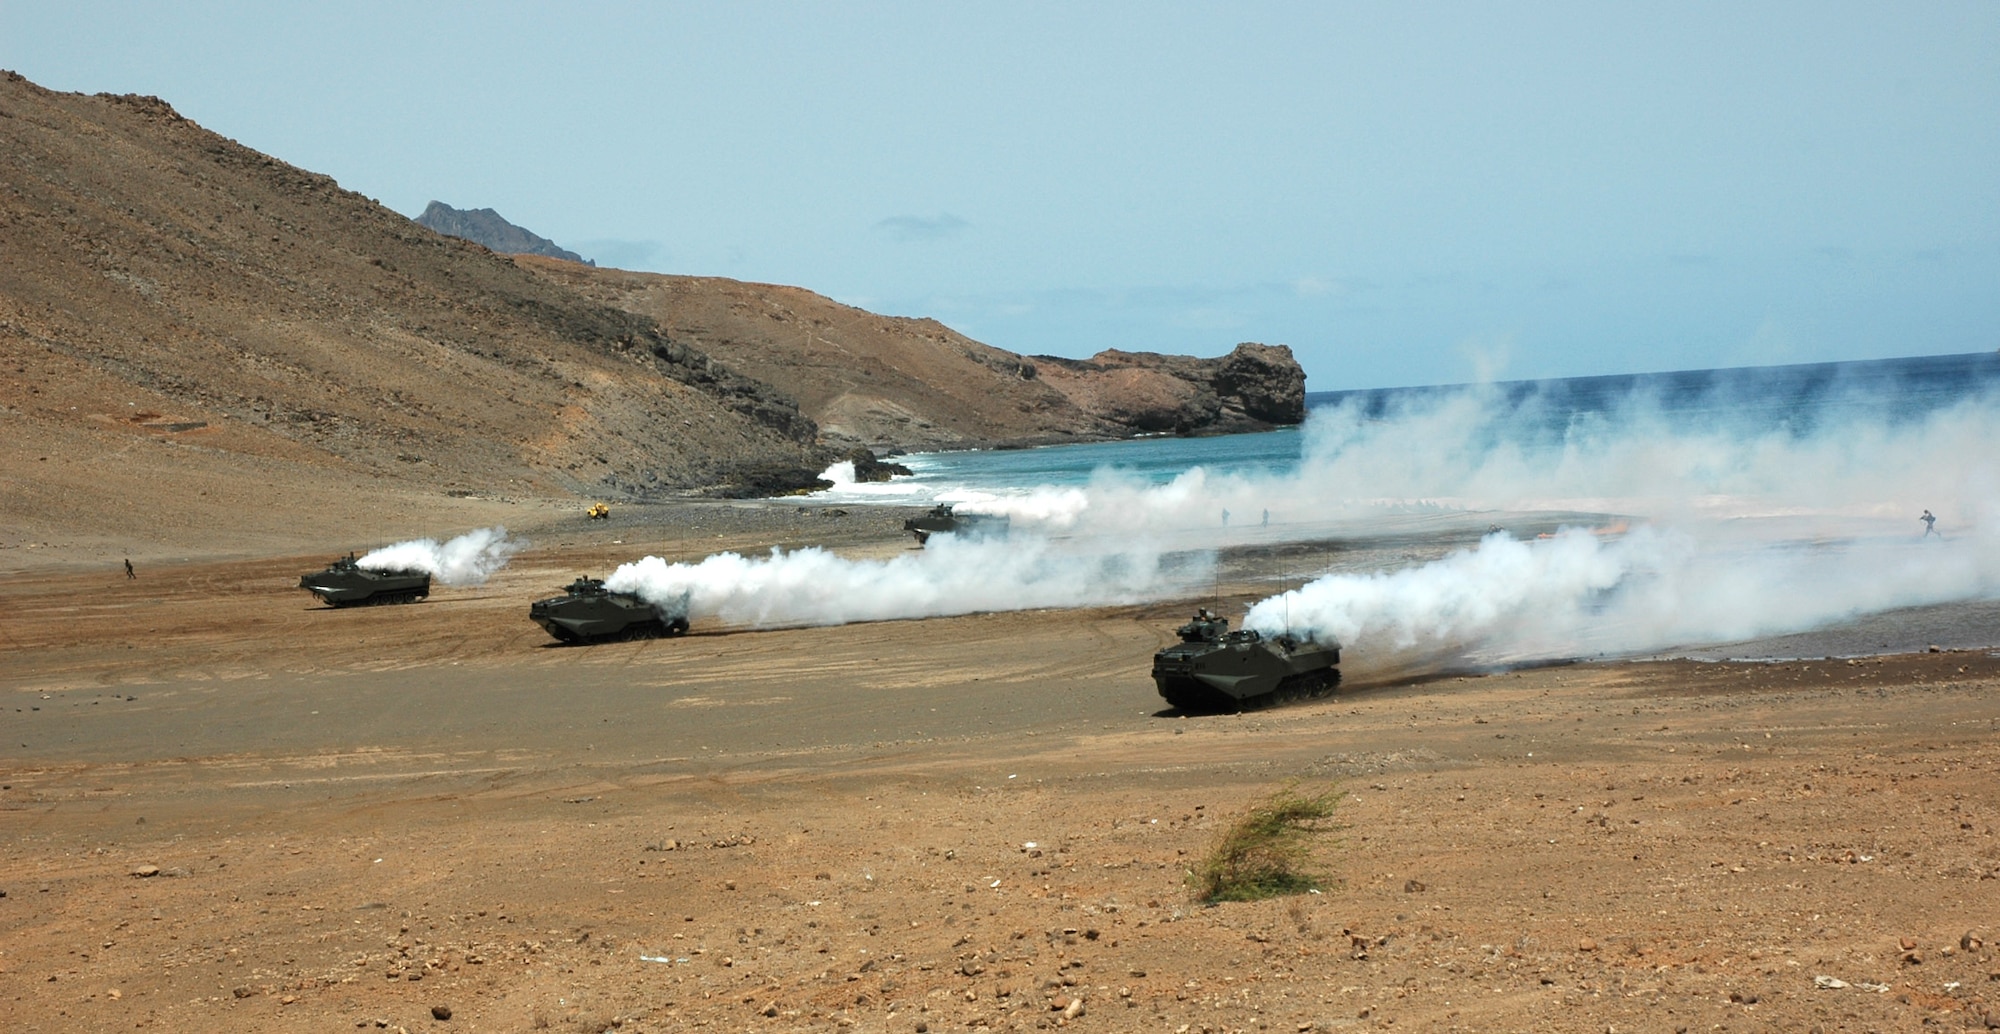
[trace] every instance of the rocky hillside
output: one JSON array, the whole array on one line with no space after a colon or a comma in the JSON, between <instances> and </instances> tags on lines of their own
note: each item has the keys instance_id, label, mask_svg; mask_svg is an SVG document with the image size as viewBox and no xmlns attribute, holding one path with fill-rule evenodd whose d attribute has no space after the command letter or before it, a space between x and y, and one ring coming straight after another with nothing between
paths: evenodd
<instances>
[{"instance_id":1,"label":"rocky hillside","mask_svg":"<svg viewBox=\"0 0 2000 1034\"><path fill-rule=\"evenodd\" d=\"M652 319L593 302L478 245L437 234L363 196L200 128L158 98L54 93L11 74L0 76L0 409L1 526L58 511L69 525L127 526L115 513L159 483L168 455L223 484L259 484L267 496L304 499L398 486L425 493L595 495L798 482L828 460L814 425L784 394L662 334ZM190 525L216 522L212 505L169 494L155 506ZM230 522L256 522L255 507L233 507Z\"/></svg>"},{"instance_id":2,"label":"rocky hillside","mask_svg":"<svg viewBox=\"0 0 2000 1034\"><path fill-rule=\"evenodd\" d=\"M387 528L436 531L439 512L470 499L574 500L683 494L762 495L800 486L857 443L910 447L1060 441L1158 431L1201 433L1254 429L1301 418L1303 378L1286 349L1247 345L1218 360L1108 352L1087 361L1028 358L976 343L933 321L879 317L795 288L604 270L550 258L506 255L426 228L366 197L201 128L155 97L64 94L0 72L0 439L0 551L54 541L208 552L327 540L349 544Z\"/></svg>"},{"instance_id":3,"label":"rocky hillside","mask_svg":"<svg viewBox=\"0 0 2000 1034\"><path fill-rule=\"evenodd\" d=\"M471 241L498 253L540 255L593 266L595 263L505 219L492 209L459 210L434 199L414 221L441 234Z\"/></svg>"},{"instance_id":4,"label":"rocky hillside","mask_svg":"<svg viewBox=\"0 0 2000 1034\"><path fill-rule=\"evenodd\" d=\"M521 265L604 304L650 318L671 338L703 351L795 398L828 440L907 448L1058 442L1157 433L1208 434L1263 430L1304 420L1304 374L1286 347L1245 344L1216 360L1110 350L1084 361L1011 353L970 339L933 320L888 317L849 307L801 288L584 267L523 256Z\"/></svg>"}]
</instances>

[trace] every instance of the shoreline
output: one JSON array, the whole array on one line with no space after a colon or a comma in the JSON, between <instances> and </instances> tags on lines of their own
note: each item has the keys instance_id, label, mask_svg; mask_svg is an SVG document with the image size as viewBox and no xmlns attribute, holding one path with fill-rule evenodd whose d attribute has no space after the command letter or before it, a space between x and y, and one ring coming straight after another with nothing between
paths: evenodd
<instances>
[{"instance_id":1,"label":"shoreline","mask_svg":"<svg viewBox=\"0 0 2000 1034\"><path fill-rule=\"evenodd\" d=\"M601 566L596 575L648 555L689 562L727 551L750 557L817 546L858 558L884 558L915 548L901 521L928 511L928 506L887 501L784 499L729 500L695 497L640 503L615 503L608 520L586 520L585 503L550 499L508 500L457 497L467 503L514 507L508 514L533 518L498 522L529 545L520 560L539 563L554 555L575 554ZM1259 528L1233 529L1230 535L1199 529L1171 538L1170 549L1214 549L1243 602L1259 599L1298 579L1300 558L1342 556L1338 569L1365 572L1413 565L1477 543L1494 514L1467 512L1443 521L1426 514L1406 528L1378 522L1366 531L1331 525L1300 538L1270 538ZM1778 662L1953 650L2000 649L2000 599L1971 599L1865 614L1815 630L1765 635L1733 643L1700 644L1614 657L1580 657L1574 661L1637 662L1676 660ZM292 564L302 573L351 550L362 552L417 538L447 539L483 525L468 524L400 537L270 551L246 550L198 554L96 552L82 560L74 555L90 549L50 550L41 564L8 566L0 552L0 598L63 592L65 587L125 588L121 559L129 555L141 576L132 583L142 590L155 578L219 577L206 572ZM1591 514L1501 514L1519 536L1590 518Z\"/></svg>"}]
</instances>

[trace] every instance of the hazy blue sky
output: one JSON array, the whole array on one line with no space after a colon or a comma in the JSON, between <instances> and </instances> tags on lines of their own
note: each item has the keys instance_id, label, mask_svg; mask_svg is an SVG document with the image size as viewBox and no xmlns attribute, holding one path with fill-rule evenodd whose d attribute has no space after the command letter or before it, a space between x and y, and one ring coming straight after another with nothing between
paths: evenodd
<instances>
[{"instance_id":1,"label":"hazy blue sky","mask_svg":"<svg viewBox=\"0 0 2000 1034\"><path fill-rule=\"evenodd\" d=\"M52 89L158 94L207 127L415 215L431 200L485 208L610 266L796 284L884 313L934 316L969 335L1016 352L1084 355L1104 347L1218 354L1242 339L1293 345L1318 389L1964 352L2000 348L2000 3L1075 4L134 3L0 1L0 64Z\"/></svg>"}]
</instances>

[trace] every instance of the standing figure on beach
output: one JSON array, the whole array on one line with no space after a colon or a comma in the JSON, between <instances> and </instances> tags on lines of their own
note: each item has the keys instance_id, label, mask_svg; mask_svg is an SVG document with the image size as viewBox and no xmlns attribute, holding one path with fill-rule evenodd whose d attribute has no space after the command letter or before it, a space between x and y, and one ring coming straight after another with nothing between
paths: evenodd
<instances>
[{"instance_id":1,"label":"standing figure on beach","mask_svg":"<svg viewBox=\"0 0 2000 1034\"><path fill-rule=\"evenodd\" d=\"M1941 538L1941 533L1937 533L1934 526L1936 519L1934 515L1927 509L1925 509L1920 519L1927 526L1923 537L1927 537L1931 535L1937 535Z\"/></svg>"},{"instance_id":2,"label":"standing figure on beach","mask_svg":"<svg viewBox=\"0 0 2000 1034\"><path fill-rule=\"evenodd\" d=\"M136 574L134 568L128 557L124 561L124 569L128 579L136 579Z\"/></svg>"},{"instance_id":3,"label":"standing figure on beach","mask_svg":"<svg viewBox=\"0 0 2000 1034\"><path fill-rule=\"evenodd\" d=\"M1224 508L1221 512L1221 520L1222 526L1227 527L1229 522L1230 514L1228 509Z\"/></svg>"}]
</instances>

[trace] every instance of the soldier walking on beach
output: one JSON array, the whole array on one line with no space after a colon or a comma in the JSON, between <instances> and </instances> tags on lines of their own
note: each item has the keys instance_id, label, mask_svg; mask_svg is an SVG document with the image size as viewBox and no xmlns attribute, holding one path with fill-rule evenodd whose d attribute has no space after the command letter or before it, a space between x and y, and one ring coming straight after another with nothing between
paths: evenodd
<instances>
[{"instance_id":1,"label":"soldier walking on beach","mask_svg":"<svg viewBox=\"0 0 2000 1034\"><path fill-rule=\"evenodd\" d=\"M124 569L128 579L136 579L136 574L134 568L129 558L124 558Z\"/></svg>"},{"instance_id":2,"label":"soldier walking on beach","mask_svg":"<svg viewBox=\"0 0 2000 1034\"><path fill-rule=\"evenodd\" d=\"M1936 519L1934 515L1927 509L1925 509L1920 519L1927 526L1923 536L1926 537L1933 535L1937 535L1941 538L1941 533L1937 533L1934 526Z\"/></svg>"}]
</instances>

